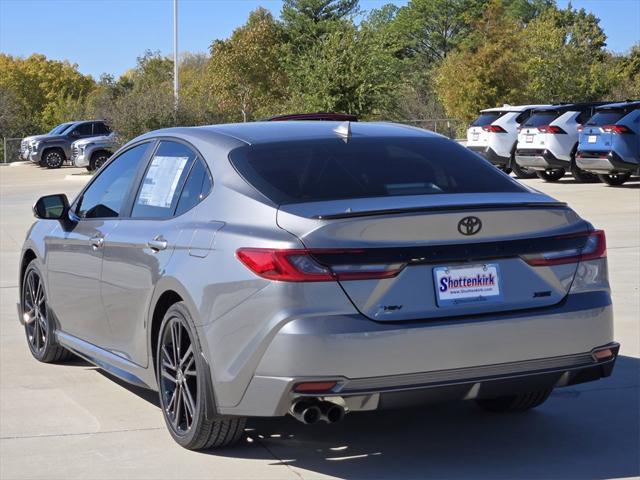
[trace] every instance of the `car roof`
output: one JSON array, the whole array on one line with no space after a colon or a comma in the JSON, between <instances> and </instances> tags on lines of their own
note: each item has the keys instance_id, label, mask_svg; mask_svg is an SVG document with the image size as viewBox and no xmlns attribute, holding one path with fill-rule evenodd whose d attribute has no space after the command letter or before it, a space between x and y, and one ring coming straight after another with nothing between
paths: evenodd
<instances>
[{"instance_id":1,"label":"car roof","mask_svg":"<svg viewBox=\"0 0 640 480\"><path fill-rule=\"evenodd\" d=\"M441 135L412 126L392 123L374 122L296 121L281 121L273 122L267 121L263 122L237 123L194 127L180 127L158 130L145 135L142 137L152 137L166 135L196 135L201 138L208 133L221 135L241 141L247 144L272 143L288 141L339 138L341 137L335 130L339 127L343 128L348 124L352 137L357 138L367 137L371 138L380 137L424 137L443 138Z\"/></svg>"},{"instance_id":2,"label":"car roof","mask_svg":"<svg viewBox=\"0 0 640 480\"><path fill-rule=\"evenodd\" d=\"M596 102L590 102L568 103L562 103L536 108L535 107L534 112L555 111L559 112L578 111L585 108L596 107L604 105L610 104L610 102L602 101Z\"/></svg>"},{"instance_id":3,"label":"car roof","mask_svg":"<svg viewBox=\"0 0 640 480\"><path fill-rule=\"evenodd\" d=\"M615 108L634 107L640 107L640 100L635 100L631 101L628 101L615 103L611 103L607 104L597 107L597 110L611 109Z\"/></svg>"},{"instance_id":4,"label":"car roof","mask_svg":"<svg viewBox=\"0 0 640 480\"><path fill-rule=\"evenodd\" d=\"M262 121L276 121L297 120L334 121L348 121L357 122L358 120L357 116L352 114L333 112L316 112L312 113L296 113L277 115L265 119Z\"/></svg>"},{"instance_id":5,"label":"car roof","mask_svg":"<svg viewBox=\"0 0 640 480\"><path fill-rule=\"evenodd\" d=\"M508 105L506 104L501 107L496 107L492 108L484 109L480 111L481 113L490 112L519 112L534 108L537 108L551 106L548 104L543 104L521 105Z\"/></svg>"}]
</instances>

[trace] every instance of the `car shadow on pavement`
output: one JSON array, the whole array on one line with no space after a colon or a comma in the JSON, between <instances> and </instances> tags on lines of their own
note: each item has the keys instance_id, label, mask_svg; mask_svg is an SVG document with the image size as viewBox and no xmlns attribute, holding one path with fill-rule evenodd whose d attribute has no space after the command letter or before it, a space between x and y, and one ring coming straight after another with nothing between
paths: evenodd
<instances>
[{"instance_id":1,"label":"car shadow on pavement","mask_svg":"<svg viewBox=\"0 0 640 480\"><path fill-rule=\"evenodd\" d=\"M600 479L616 477L634 477L640 475L640 428L639 397L640 359L620 356L613 376L593 383L558 389L547 402L537 409L528 413L504 415L487 414L468 402L392 411L350 414L340 424L304 426L290 417L274 419L251 419L247 427L245 444L229 449L204 452L211 455L238 458L255 458L262 451L265 458L274 458L273 465L285 465L313 472L345 478L517 478Z\"/></svg>"},{"instance_id":2,"label":"car shadow on pavement","mask_svg":"<svg viewBox=\"0 0 640 480\"><path fill-rule=\"evenodd\" d=\"M252 418L248 422L244 437L240 444L223 449L199 452L211 456L245 459L271 459L273 466L287 465L292 468L344 478L382 478L405 479L423 478L526 479L598 479L635 477L640 475L640 359L620 355L612 376L595 382L558 389L540 408L523 414L487 414L470 402L428 405L418 408L349 414L338 424L303 425L292 418ZM159 408L157 392L131 385L97 368L101 374Z\"/></svg>"}]
</instances>

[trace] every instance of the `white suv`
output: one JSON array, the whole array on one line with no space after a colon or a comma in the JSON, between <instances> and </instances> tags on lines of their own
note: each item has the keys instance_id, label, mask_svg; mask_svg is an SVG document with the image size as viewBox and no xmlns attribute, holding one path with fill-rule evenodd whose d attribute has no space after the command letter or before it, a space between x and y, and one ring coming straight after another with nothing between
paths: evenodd
<instances>
[{"instance_id":1,"label":"white suv","mask_svg":"<svg viewBox=\"0 0 640 480\"><path fill-rule=\"evenodd\" d=\"M518 141L515 156L515 163L520 167L535 171L538 176L544 180L551 182L556 181L563 177L567 171L571 172L576 182L598 182L597 176L581 169L576 165L575 156L577 149L579 137L579 130L586 121L593 115L596 107L608 102L593 102L576 104L560 104L534 110L531 115L519 128Z\"/></svg>"},{"instance_id":2,"label":"white suv","mask_svg":"<svg viewBox=\"0 0 640 480\"><path fill-rule=\"evenodd\" d=\"M520 124L528 119L534 108L544 107L547 105L528 105L516 106L504 105L503 107L493 108L482 110L479 117L470 125L467 131L467 148L479 154L496 166L508 173L512 171L519 178L533 178L536 173L520 167L514 162L514 153L517 141L517 130Z\"/></svg>"}]
</instances>

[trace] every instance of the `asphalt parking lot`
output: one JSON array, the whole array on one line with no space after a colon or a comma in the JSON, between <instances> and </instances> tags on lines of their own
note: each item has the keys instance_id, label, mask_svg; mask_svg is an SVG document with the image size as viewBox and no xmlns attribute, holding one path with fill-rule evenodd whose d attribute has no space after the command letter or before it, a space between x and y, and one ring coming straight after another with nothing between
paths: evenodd
<instances>
[{"instance_id":1,"label":"asphalt parking lot","mask_svg":"<svg viewBox=\"0 0 640 480\"><path fill-rule=\"evenodd\" d=\"M626 478L640 476L640 182L631 182L617 189L600 184L577 184L569 177L554 185L531 179L526 183L570 204L579 213L607 232L608 254L615 309L615 336L623 348L612 378L558 390L541 408L523 415L499 416L483 413L470 404L454 404L372 414L350 414L341 424L305 426L292 419L257 419L249 422L245 441L229 450L200 453L186 451L173 442L165 428L155 393L118 383L96 368L80 360L70 364L48 365L37 363L29 353L16 313L18 255L26 231L33 220L30 207L40 195L62 192L76 194L89 177L79 169L43 170L30 165L0 166L0 478L96 479L127 478L307 479L312 478L581 478Z\"/></svg>"}]
</instances>

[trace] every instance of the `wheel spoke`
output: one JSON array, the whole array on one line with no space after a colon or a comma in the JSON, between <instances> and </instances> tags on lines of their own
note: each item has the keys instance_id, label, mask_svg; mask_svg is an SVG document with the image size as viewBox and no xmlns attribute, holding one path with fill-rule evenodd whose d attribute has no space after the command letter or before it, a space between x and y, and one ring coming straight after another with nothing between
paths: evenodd
<instances>
[{"instance_id":1,"label":"wheel spoke","mask_svg":"<svg viewBox=\"0 0 640 480\"><path fill-rule=\"evenodd\" d=\"M171 333L172 348L173 358L172 356L172 361L174 365L178 365L178 357L176 347L176 337L175 326L175 322L173 322L170 327Z\"/></svg>"},{"instance_id":2,"label":"wheel spoke","mask_svg":"<svg viewBox=\"0 0 640 480\"><path fill-rule=\"evenodd\" d=\"M173 370L175 370L176 367L171 358L171 354L170 354L167 349L165 344L162 347L163 363L162 361L163 366L165 366Z\"/></svg>"},{"instance_id":3,"label":"wheel spoke","mask_svg":"<svg viewBox=\"0 0 640 480\"><path fill-rule=\"evenodd\" d=\"M189 359L189 365L192 363L190 357L192 355L193 351L192 345L190 344L187 350L180 360L180 366L184 366L187 360Z\"/></svg>"},{"instance_id":4,"label":"wheel spoke","mask_svg":"<svg viewBox=\"0 0 640 480\"><path fill-rule=\"evenodd\" d=\"M173 384L177 384L177 381L175 377L173 376L163 368L161 370L161 376L165 378L172 382Z\"/></svg>"},{"instance_id":5,"label":"wheel spoke","mask_svg":"<svg viewBox=\"0 0 640 480\"><path fill-rule=\"evenodd\" d=\"M179 427L181 411L182 395L181 387L179 384L176 389L177 390L176 403L176 404L174 412L173 424L174 428L178 429Z\"/></svg>"},{"instance_id":6,"label":"wheel spoke","mask_svg":"<svg viewBox=\"0 0 640 480\"><path fill-rule=\"evenodd\" d=\"M194 414L195 410L195 402L188 386L189 385L185 385L183 389L184 394L185 406L187 407L189 415L193 419Z\"/></svg>"},{"instance_id":7,"label":"wheel spoke","mask_svg":"<svg viewBox=\"0 0 640 480\"><path fill-rule=\"evenodd\" d=\"M168 413L172 412L172 408L175 404L175 402L177 394L177 386L173 391L169 402L168 403L166 408Z\"/></svg>"}]
</instances>

